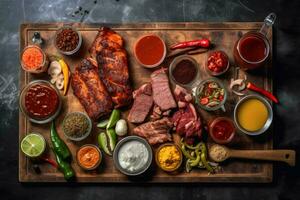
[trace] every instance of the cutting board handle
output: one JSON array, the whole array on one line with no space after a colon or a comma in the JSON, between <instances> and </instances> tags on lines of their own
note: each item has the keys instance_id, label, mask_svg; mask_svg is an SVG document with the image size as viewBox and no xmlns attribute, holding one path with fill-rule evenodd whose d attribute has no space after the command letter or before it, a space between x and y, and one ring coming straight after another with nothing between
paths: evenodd
<instances>
[{"instance_id":1,"label":"cutting board handle","mask_svg":"<svg viewBox=\"0 0 300 200\"><path fill-rule=\"evenodd\" d=\"M295 166L295 156L296 152L293 150L230 150L230 157L252 159L261 160L280 161L285 162L291 166Z\"/></svg>"}]
</instances>

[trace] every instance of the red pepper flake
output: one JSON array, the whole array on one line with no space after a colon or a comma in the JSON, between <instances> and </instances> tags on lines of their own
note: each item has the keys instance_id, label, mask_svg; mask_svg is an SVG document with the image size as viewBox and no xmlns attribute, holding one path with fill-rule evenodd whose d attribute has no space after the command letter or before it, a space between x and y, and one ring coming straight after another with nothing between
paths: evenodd
<instances>
[{"instance_id":1,"label":"red pepper flake","mask_svg":"<svg viewBox=\"0 0 300 200\"><path fill-rule=\"evenodd\" d=\"M229 63L227 55L222 51L216 51L214 52L213 52L209 55L207 63L207 67L212 73L219 74L227 70Z\"/></svg>"}]
</instances>

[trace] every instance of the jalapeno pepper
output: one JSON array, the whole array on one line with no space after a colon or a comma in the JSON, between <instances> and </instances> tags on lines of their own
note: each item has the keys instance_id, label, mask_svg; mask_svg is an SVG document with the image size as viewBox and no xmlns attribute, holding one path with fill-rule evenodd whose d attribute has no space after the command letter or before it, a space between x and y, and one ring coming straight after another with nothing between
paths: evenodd
<instances>
[{"instance_id":1,"label":"jalapeno pepper","mask_svg":"<svg viewBox=\"0 0 300 200\"><path fill-rule=\"evenodd\" d=\"M200 154L201 160L202 162L205 167L209 172L213 172L214 171L212 167L211 167L207 161L207 149L205 144L204 144L202 145L201 146L201 156Z\"/></svg>"},{"instance_id":2,"label":"jalapeno pepper","mask_svg":"<svg viewBox=\"0 0 300 200\"><path fill-rule=\"evenodd\" d=\"M54 152L63 159L65 160L70 158L71 156L71 154L67 146L64 142L58 135L57 131L56 130L55 123L56 122L52 121L50 133L50 138L52 143L53 149Z\"/></svg>"},{"instance_id":3,"label":"jalapeno pepper","mask_svg":"<svg viewBox=\"0 0 300 200\"><path fill-rule=\"evenodd\" d=\"M115 125L120 118L120 114L121 114L120 110L116 109L114 109L111 114L108 122L106 128L109 129L115 126Z\"/></svg>"},{"instance_id":4,"label":"jalapeno pepper","mask_svg":"<svg viewBox=\"0 0 300 200\"><path fill-rule=\"evenodd\" d=\"M62 159L59 155L55 154L58 166L58 168L63 174L65 179L68 180L73 179L71 178L75 177L75 173L71 165L66 161Z\"/></svg>"}]
</instances>

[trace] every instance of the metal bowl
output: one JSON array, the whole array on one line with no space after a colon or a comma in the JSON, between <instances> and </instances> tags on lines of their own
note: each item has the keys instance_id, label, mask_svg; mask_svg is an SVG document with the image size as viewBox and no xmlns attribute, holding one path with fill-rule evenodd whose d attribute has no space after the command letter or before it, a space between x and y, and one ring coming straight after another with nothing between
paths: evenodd
<instances>
[{"instance_id":1,"label":"metal bowl","mask_svg":"<svg viewBox=\"0 0 300 200\"><path fill-rule=\"evenodd\" d=\"M120 172L126 175L131 176L136 176L140 175L146 171L150 166L152 162L153 156L152 148L146 140L138 136L127 136L118 142L113 153L113 160L116 167ZM127 170L121 167L118 157L119 156L119 152L120 148L126 143L131 141L137 141L143 144L144 144L148 151L149 155L148 161L147 162L144 167L137 171L133 172Z\"/></svg>"},{"instance_id":2,"label":"metal bowl","mask_svg":"<svg viewBox=\"0 0 300 200\"><path fill-rule=\"evenodd\" d=\"M253 94L252 95L248 95L243 98L239 100L235 107L234 112L234 121L236 125L237 128L244 133L248 135L253 136L259 135L265 132L270 126L272 122L273 118L273 113L272 108L269 102L264 98L259 95ZM260 130L253 132L248 131L241 127L238 122L237 115L237 111L239 106L248 99L257 99L261 101L266 107L268 111L268 118L264 125Z\"/></svg>"},{"instance_id":3,"label":"metal bowl","mask_svg":"<svg viewBox=\"0 0 300 200\"><path fill-rule=\"evenodd\" d=\"M60 112L62 106L62 102L60 93L56 87L52 85L49 81L41 80L34 80L36 81L32 81L25 86L22 90L20 94L19 101L19 105L20 109L27 119L32 122L39 124L44 124L50 122L56 118ZM27 110L25 106L25 96L28 90L28 89L37 84L44 85L53 89L55 89L54 90L58 96L58 99L59 103L56 112L49 116L45 118L35 118L31 116L30 115Z\"/></svg>"}]
</instances>

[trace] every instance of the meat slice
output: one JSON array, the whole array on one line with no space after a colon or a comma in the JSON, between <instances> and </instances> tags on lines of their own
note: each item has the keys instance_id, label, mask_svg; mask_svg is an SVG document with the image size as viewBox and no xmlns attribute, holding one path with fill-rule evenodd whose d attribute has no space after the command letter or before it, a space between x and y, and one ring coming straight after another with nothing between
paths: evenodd
<instances>
[{"instance_id":1,"label":"meat slice","mask_svg":"<svg viewBox=\"0 0 300 200\"><path fill-rule=\"evenodd\" d=\"M136 123L143 123L146 118L148 114L152 107L153 103L152 92L151 85L152 84L148 83L141 86L141 87L133 92L134 102L132 107L127 118L129 122Z\"/></svg>"},{"instance_id":2,"label":"meat slice","mask_svg":"<svg viewBox=\"0 0 300 200\"><path fill-rule=\"evenodd\" d=\"M72 76L71 81L71 87L72 85L74 95L78 98L81 104L82 104L90 118L95 120L110 113L113 107L112 99L110 97L105 87L99 77L98 71L96 67L87 59L83 59L80 65L76 67L75 71Z\"/></svg>"},{"instance_id":3,"label":"meat slice","mask_svg":"<svg viewBox=\"0 0 300 200\"><path fill-rule=\"evenodd\" d=\"M116 108L128 105L132 102L132 91L129 80L129 76L127 56L125 49L123 47L123 42L122 37L112 30L108 28L101 28L90 50L91 57L97 62L99 70L100 77L106 87L108 92L111 96Z\"/></svg>"},{"instance_id":4,"label":"meat slice","mask_svg":"<svg viewBox=\"0 0 300 200\"><path fill-rule=\"evenodd\" d=\"M196 138L201 138L202 133L201 120L199 116L197 114L196 110L194 106L191 102L192 101L192 97L190 93L185 89L177 85L176 86L174 92L175 98L177 101L179 109L172 117L172 121L173 121L175 127L176 133L184 137L187 143L191 144L192 143L193 143Z\"/></svg>"},{"instance_id":5,"label":"meat slice","mask_svg":"<svg viewBox=\"0 0 300 200\"><path fill-rule=\"evenodd\" d=\"M151 81L153 93L153 97L155 104L159 106L162 111L164 111L177 107L176 103L174 99L171 91L169 85L169 83L167 75L165 71L165 69L161 69L154 71L151 75Z\"/></svg>"},{"instance_id":6,"label":"meat slice","mask_svg":"<svg viewBox=\"0 0 300 200\"><path fill-rule=\"evenodd\" d=\"M165 117L161 119L153 122L148 122L141 125L133 129L133 133L139 136L146 138L151 145L153 145L173 140L169 132L173 125L172 121L169 118Z\"/></svg>"}]
</instances>

